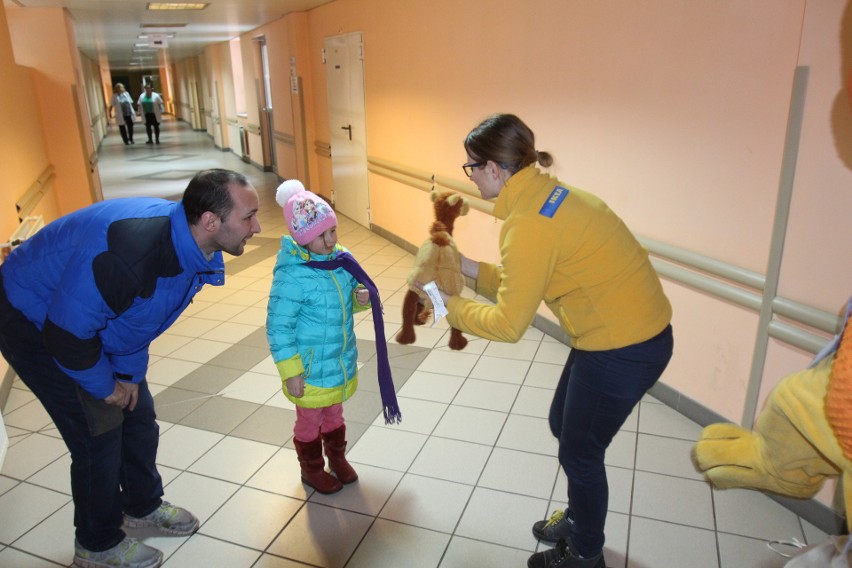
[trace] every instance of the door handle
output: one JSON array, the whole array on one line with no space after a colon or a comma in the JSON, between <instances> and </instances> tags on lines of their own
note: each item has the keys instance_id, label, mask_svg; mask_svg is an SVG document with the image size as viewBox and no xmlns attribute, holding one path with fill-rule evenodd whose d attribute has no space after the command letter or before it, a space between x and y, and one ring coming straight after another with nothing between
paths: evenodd
<instances>
[{"instance_id":1,"label":"door handle","mask_svg":"<svg viewBox=\"0 0 852 568\"><path fill-rule=\"evenodd\" d=\"M351 125L348 125L340 128L348 131L349 139L351 142L352 138L352 129Z\"/></svg>"}]
</instances>

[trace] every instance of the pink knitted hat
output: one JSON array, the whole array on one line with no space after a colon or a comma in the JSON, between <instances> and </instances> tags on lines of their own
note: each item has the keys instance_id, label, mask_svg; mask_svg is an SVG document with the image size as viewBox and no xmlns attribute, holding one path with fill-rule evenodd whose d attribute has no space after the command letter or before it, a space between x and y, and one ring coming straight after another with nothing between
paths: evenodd
<instances>
[{"instance_id":1,"label":"pink knitted hat","mask_svg":"<svg viewBox=\"0 0 852 568\"><path fill-rule=\"evenodd\" d=\"M304 246L328 229L337 225L337 218L332 208L321 197L305 189L302 183L294 178L283 182L278 188L276 194L276 201L282 206L286 222L291 235L299 245Z\"/></svg>"}]
</instances>

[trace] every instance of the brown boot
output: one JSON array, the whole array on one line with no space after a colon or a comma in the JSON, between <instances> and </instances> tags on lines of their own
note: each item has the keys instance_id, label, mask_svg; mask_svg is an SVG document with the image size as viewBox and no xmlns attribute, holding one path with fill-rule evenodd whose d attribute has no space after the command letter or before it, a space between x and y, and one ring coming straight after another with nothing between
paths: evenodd
<instances>
[{"instance_id":1,"label":"brown boot","mask_svg":"<svg viewBox=\"0 0 852 568\"><path fill-rule=\"evenodd\" d=\"M344 484L348 484L357 480L358 476L352 467L345 458L345 452L347 444L345 437L345 425L341 425L340 427L330 432L322 434L324 445L330 468L337 477L338 480Z\"/></svg>"},{"instance_id":2,"label":"brown boot","mask_svg":"<svg viewBox=\"0 0 852 568\"><path fill-rule=\"evenodd\" d=\"M337 492L342 489L342 483L324 470L325 461L322 455L322 439L318 437L310 442L302 442L294 438L293 440L297 453L301 468L301 478L304 483L313 488L318 492L324 494L329 494Z\"/></svg>"}]
</instances>

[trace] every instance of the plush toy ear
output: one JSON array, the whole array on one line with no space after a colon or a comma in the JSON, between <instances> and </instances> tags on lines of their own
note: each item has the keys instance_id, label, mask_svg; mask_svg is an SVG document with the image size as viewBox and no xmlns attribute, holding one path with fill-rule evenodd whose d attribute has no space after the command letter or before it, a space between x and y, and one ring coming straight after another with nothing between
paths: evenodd
<instances>
[{"instance_id":1,"label":"plush toy ear","mask_svg":"<svg viewBox=\"0 0 852 568\"><path fill-rule=\"evenodd\" d=\"M430 194L431 201L434 203L438 201L441 198L442 194L436 190L433 189Z\"/></svg>"},{"instance_id":2,"label":"plush toy ear","mask_svg":"<svg viewBox=\"0 0 852 568\"><path fill-rule=\"evenodd\" d=\"M460 212L460 216L466 215L469 211L470 207L469 201L468 200L463 198L463 203L462 208Z\"/></svg>"}]
</instances>

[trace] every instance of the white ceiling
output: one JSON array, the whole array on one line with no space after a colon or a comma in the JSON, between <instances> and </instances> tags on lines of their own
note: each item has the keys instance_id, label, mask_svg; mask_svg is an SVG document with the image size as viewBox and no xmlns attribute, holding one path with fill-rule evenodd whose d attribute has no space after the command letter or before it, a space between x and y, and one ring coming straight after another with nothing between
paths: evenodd
<instances>
[{"instance_id":1,"label":"white ceiling","mask_svg":"<svg viewBox=\"0 0 852 568\"><path fill-rule=\"evenodd\" d=\"M66 7L74 22L76 37L80 51L96 61L107 63L114 70L139 68L148 69L199 54L206 46L226 41L292 12L304 11L334 0L209 0L209 5L202 11L150 11L146 9L148 0L3 0L7 7L16 6L25 8ZM149 42L138 35L147 33L152 34L174 33L174 37L166 38L167 46L163 48L149 48L135 45ZM164 27L169 24L186 24L186 27ZM142 62L144 66L130 65L133 60Z\"/></svg>"}]
</instances>

